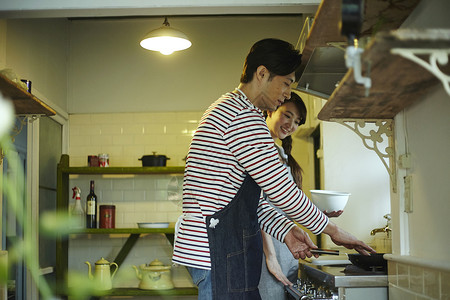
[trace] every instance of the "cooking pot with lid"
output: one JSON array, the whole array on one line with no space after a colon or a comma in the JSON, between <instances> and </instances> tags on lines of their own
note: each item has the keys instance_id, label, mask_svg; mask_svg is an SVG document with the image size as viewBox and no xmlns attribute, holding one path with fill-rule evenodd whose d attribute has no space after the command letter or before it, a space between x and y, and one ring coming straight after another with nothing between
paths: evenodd
<instances>
[{"instance_id":1,"label":"cooking pot with lid","mask_svg":"<svg viewBox=\"0 0 450 300\"><path fill-rule=\"evenodd\" d=\"M156 155L156 152L153 152L153 155L145 155L138 159L142 161L142 166L166 166L166 162L171 158L169 158L165 155Z\"/></svg>"}]
</instances>

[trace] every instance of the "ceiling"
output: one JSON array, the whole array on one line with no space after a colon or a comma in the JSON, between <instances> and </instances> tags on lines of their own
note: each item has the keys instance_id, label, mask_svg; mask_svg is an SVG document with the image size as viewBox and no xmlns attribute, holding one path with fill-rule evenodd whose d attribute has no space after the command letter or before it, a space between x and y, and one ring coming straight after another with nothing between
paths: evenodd
<instances>
[{"instance_id":1,"label":"ceiling","mask_svg":"<svg viewBox=\"0 0 450 300\"><path fill-rule=\"evenodd\" d=\"M140 0L109 0L105 5L105 1L93 0L68 0L64 1L56 0L43 0L39 1L31 0L0 0L0 18L58 18L65 17L69 18L86 17L155 16L176 15L224 15L247 14L314 14L321 0L285 0L281 1L271 0L248 0L244 1L226 0L218 0L214 1L202 0L154 0L150 1Z\"/></svg>"}]
</instances>

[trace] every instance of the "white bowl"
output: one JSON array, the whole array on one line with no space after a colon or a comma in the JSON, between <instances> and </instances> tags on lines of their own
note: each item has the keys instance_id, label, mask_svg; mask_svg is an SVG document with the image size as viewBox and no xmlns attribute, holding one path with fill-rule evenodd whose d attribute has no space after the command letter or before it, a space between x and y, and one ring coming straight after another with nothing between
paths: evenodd
<instances>
[{"instance_id":1,"label":"white bowl","mask_svg":"<svg viewBox=\"0 0 450 300\"><path fill-rule=\"evenodd\" d=\"M138 223L138 227L141 228L168 228L169 226L169 222L146 222L144 223Z\"/></svg>"},{"instance_id":2,"label":"white bowl","mask_svg":"<svg viewBox=\"0 0 450 300\"><path fill-rule=\"evenodd\" d=\"M350 193L325 190L310 190L311 194L312 201L321 211L325 211L330 212L335 211L344 210L348 200Z\"/></svg>"}]
</instances>

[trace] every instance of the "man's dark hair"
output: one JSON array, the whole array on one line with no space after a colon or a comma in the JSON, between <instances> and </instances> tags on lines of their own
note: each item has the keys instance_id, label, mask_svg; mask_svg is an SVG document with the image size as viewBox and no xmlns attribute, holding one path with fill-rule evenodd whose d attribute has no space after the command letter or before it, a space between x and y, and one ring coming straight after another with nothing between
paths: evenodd
<instances>
[{"instance_id":1,"label":"man's dark hair","mask_svg":"<svg viewBox=\"0 0 450 300\"><path fill-rule=\"evenodd\" d=\"M257 68L262 65L268 69L272 76L275 75L284 76L296 71L301 62L301 55L298 50L295 49L293 45L283 40L269 38L258 41L254 44L246 58L240 81L242 83L247 83L251 81Z\"/></svg>"}]
</instances>

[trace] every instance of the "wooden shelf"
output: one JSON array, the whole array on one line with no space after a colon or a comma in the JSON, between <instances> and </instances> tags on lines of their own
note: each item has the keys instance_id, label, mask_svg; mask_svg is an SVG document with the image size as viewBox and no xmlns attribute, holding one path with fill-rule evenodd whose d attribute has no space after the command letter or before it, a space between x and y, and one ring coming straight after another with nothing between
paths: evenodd
<instances>
[{"instance_id":1,"label":"wooden shelf","mask_svg":"<svg viewBox=\"0 0 450 300\"><path fill-rule=\"evenodd\" d=\"M416 63L395 54L391 54L391 49L395 48L406 49L450 49L449 32L444 30L410 30L405 29L377 34L365 50L362 56L363 66L363 75L367 77L367 61L370 65L370 74L368 74L372 81L372 86L369 97L365 97L365 90L364 86L356 83L354 79L353 70L348 71L319 114L317 118L328 121L335 119L393 119L396 114L413 103L424 94L439 83L437 77ZM450 74L450 63L440 68L446 74ZM428 54L424 58L428 59Z\"/></svg>"},{"instance_id":2,"label":"wooden shelf","mask_svg":"<svg viewBox=\"0 0 450 300\"><path fill-rule=\"evenodd\" d=\"M302 52L302 62L298 72L302 75L313 52L316 47L329 47L331 43L346 43L348 39L340 34L341 10L341 1L331 0L322 0L314 18L314 21ZM361 37L374 36L377 32L384 31L388 31L399 28L420 1L421 0L398 0L394 2L383 0L372 0L365 1L364 20L361 31Z\"/></svg>"},{"instance_id":3,"label":"wooden shelf","mask_svg":"<svg viewBox=\"0 0 450 300\"><path fill-rule=\"evenodd\" d=\"M132 288L119 288L111 290L107 295L113 296L117 295L118 296L178 296L197 295L198 291L197 287L182 287L166 290L144 290Z\"/></svg>"},{"instance_id":4,"label":"wooden shelf","mask_svg":"<svg viewBox=\"0 0 450 300\"><path fill-rule=\"evenodd\" d=\"M79 175L84 174L163 174L184 173L184 166L174 166L172 167L69 167L61 168L62 172Z\"/></svg>"},{"instance_id":5,"label":"wooden shelf","mask_svg":"<svg viewBox=\"0 0 450 300\"><path fill-rule=\"evenodd\" d=\"M174 287L176 288L165 290L146 290L135 288L115 288L107 291L103 291L99 292L96 296L91 297L91 299L101 299L102 297L115 296L121 296L125 297L136 296L160 296L166 299L166 297L185 296L191 296L198 295L198 287Z\"/></svg>"},{"instance_id":6,"label":"wooden shelf","mask_svg":"<svg viewBox=\"0 0 450 300\"><path fill-rule=\"evenodd\" d=\"M175 174L183 174L184 170L184 166L176 167L69 167L69 156L64 154L61 157L57 170L57 209L64 211L68 209L69 197L69 177L73 174L77 175L88 174ZM173 223L167 228L120 228L108 229L104 228L92 229L78 229L71 232L71 238L77 238L77 235L106 234L111 235L124 234L129 236L113 261L121 266L125 259L132 249L141 235L146 234L164 234L173 247L174 241L174 225ZM120 288L107 291L105 295L120 296L162 296L197 295L198 291L196 287L187 287L185 288L176 288L169 290L142 290L134 288ZM60 294L64 294L64 292L67 288L65 278L68 271L68 249L70 237L60 235L57 239L56 256L57 263L55 272Z\"/></svg>"},{"instance_id":7,"label":"wooden shelf","mask_svg":"<svg viewBox=\"0 0 450 300\"><path fill-rule=\"evenodd\" d=\"M116 257L113 261L120 267L136 243L139 238L142 234L164 234L172 246L174 245L174 238L175 230L173 222L172 227L166 228L120 228L108 229L104 228L86 229L81 229L72 231L71 234L72 236L76 235L97 234L110 234L108 235L124 234L128 235L128 239L124 244Z\"/></svg>"},{"instance_id":8,"label":"wooden shelf","mask_svg":"<svg viewBox=\"0 0 450 300\"><path fill-rule=\"evenodd\" d=\"M171 174L175 173L182 174L184 171L184 166L162 167L69 167L69 157L66 153L61 156L60 164L58 166L60 172L64 174L72 174L76 175L87 174L145 174Z\"/></svg>"},{"instance_id":9,"label":"wooden shelf","mask_svg":"<svg viewBox=\"0 0 450 300\"><path fill-rule=\"evenodd\" d=\"M107 228L85 229L81 229L72 231L71 234L138 234L155 233L174 234L174 227L169 226L168 228L111 228L113 229Z\"/></svg>"},{"instance_id":10,"label":"wooden shelf","mask_svg":"<svg viewBox=\"0 0 450 300\"><path fill-rule=\"evenodd\" d=\"M33 95L29 93L17 84L6 77L0 73L0 90L4 97L12 99L15 109L16 115L41 115L52 116L57 113L50 107Z\"/></svg>"}]
</instances>

